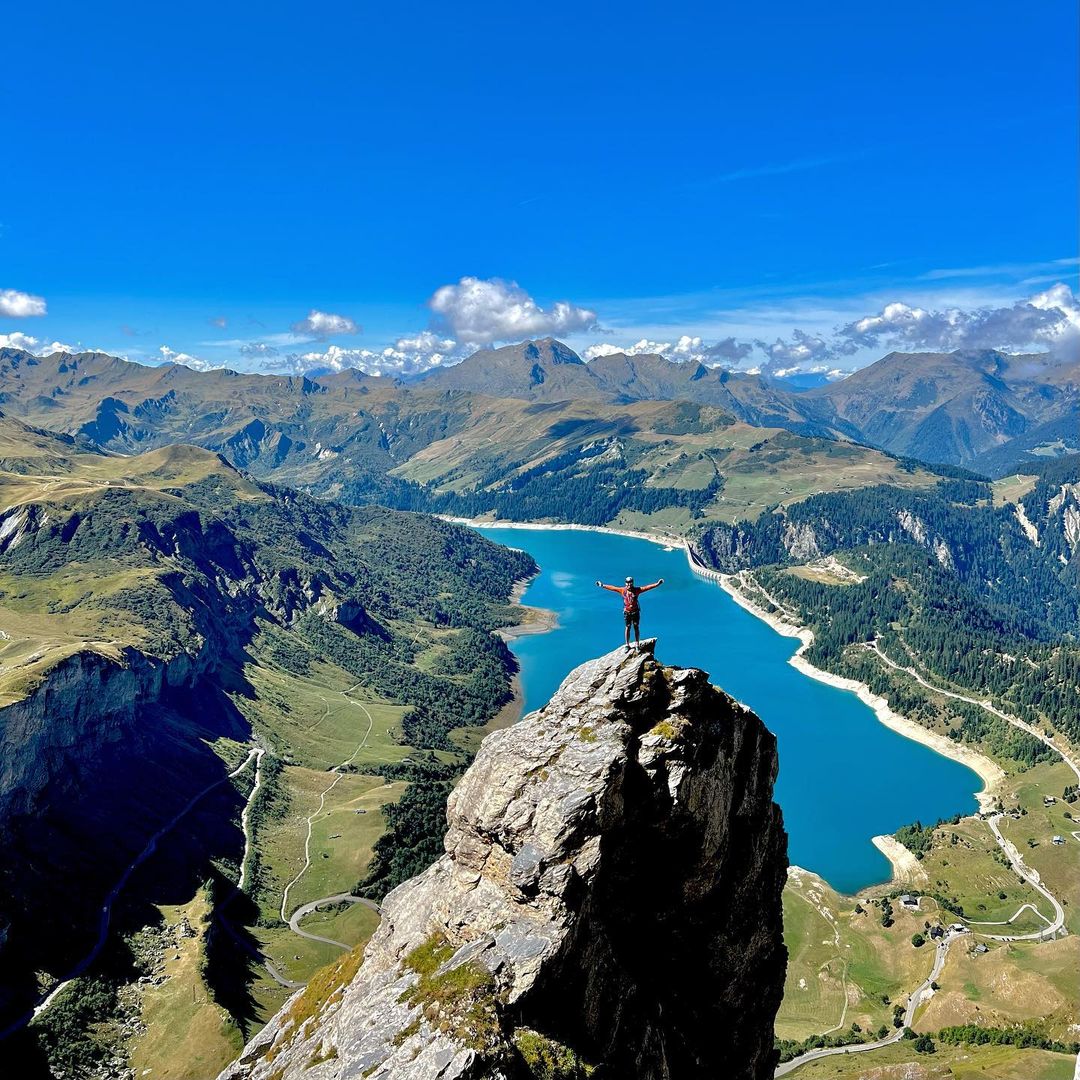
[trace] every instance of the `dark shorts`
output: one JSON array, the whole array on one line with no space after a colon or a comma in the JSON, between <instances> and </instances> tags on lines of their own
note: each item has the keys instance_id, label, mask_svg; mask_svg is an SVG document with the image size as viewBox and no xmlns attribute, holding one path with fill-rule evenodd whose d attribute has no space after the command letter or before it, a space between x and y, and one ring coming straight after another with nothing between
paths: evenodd
<instances>
[{"instance_id":1,"label":"dark shorts","mask_svg":"<svg viewBox=\"0 0 1080 1080\"><path fill-rule=\"evenodd\" d=\"M638 628L640 619L640 609L624 612L625 620L625 624L628 628L632 626L636 629Z\"/></svg>"}]
</instances>

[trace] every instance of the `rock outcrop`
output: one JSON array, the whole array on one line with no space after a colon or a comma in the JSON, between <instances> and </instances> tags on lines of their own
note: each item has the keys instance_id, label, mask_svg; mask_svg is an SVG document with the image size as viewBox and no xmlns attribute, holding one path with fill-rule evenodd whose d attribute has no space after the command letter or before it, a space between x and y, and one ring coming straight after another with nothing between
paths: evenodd
<instances>
[{"instance_id":1,"label":"rock outcrop","mask_svg":"<svg viewBox=\"0 0 1080 1080\"><path fill-rule=\"evenodd\" d=\"M213 662L212 652L207 648L194 655L182 652L168 660L148 656L130 647L118 661L89 650L72 653L44 673L39 684L22 699L0 708L0 839L12 819L45 815L48 801L61 802L84 783L86 774L109 746L137 739L140 710L152 709L171 689L191 687Z\"/></svg>"},{"instance_id":2,"label":"rock outcrop","mask_svg":"<svg viewBox=\"0 0 1080 1080\"><path fill-rule=\"evenodd\" d=\"M653 1079L771 1077L774 1016L780 1000L785 968L780 897L787 865L786 836L772 792L777 766L775 739L752 712L709 684L704 671L662 667L648 641L637 651L615 652L575 669L545 708L490 736L449 800L445 854L424 873L387 896L381 925L363 955L352 953L296 995L221 1076L227 1080L298 1080L573 1077Z\"/></svg>"}]
</instances>

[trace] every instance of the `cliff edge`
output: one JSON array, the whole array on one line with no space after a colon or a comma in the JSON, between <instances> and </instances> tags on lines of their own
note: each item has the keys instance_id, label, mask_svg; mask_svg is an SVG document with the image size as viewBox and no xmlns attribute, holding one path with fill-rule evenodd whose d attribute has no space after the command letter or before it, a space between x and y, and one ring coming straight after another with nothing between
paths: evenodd
<instances>
[{"instance_id":1,"label":"cliff edge","mask_svg":"<svg viewBox=\"0 0 1080 1080\"><path fill-rule=\"evenodd\" d=\"M396 888L385 900L382 923L363 954L352 952L293 997L222 1076L226 1080L298 1080L577 1077L652 1079L766 1077L773 1073L773 1020L782 992L786 956L782 936L781 895L787 865L786 836L772 792L777 766L775 738L753 713L710 684L704 671L661 666L647 641L638 652L619 650L574 669L545 708L490 736L449 800L445 854L424 873Z\"/></svg>"}]
</instances>

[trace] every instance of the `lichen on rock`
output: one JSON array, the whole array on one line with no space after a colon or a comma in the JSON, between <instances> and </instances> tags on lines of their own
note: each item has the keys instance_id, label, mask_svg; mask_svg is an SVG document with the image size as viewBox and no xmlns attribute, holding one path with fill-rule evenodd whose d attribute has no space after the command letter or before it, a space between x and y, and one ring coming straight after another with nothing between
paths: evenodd
<instances>
[{"instance_id":1,"label":"lichen on rock","mask_svg":"<svg viewBox=\"0 0 1080 1080\"><path fill-rule=\"evenodd\" d=\"M424 873L393 890L355 978L320 1005L313 1024L296 1025L287 1005L223 1075L227 1080L325 1080L361 1076L384 1080L566 1076L657 1078L766 1077L773 1071L772 1027L785 976L780 901L786 869L786 835L771 793L777 765L775 739L753 713L710 684L704 671L662 667L648 641L638 650L620 650L577 667L546 706L513 726L490 734L449 800L445 854Z\"/></svg>"}]
</instances>

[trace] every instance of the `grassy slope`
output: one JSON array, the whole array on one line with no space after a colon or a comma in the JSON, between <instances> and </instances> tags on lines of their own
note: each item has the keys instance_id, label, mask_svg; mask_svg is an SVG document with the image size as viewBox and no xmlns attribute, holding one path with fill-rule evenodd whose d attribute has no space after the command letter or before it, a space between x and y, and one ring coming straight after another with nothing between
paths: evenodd
<instances>
[{"instance_id":1,"label":"grassy slope","mask_svg":"<svg viewBox=\"0 0 1080 1080\"><path fill-rule=\"evenodd\" d=\"M486 488L494 491L515 477L571 451L607 438L625 467L645 471L647 487L702 490L720 476L724 489L703 509L703 518L692 518L686 509L672 508L649 514L624 510L611 524L628 528L686 533L708 521L730 522L757 518L766 506L796 502L813 494L887 483L908 487L931 487L938 478L923 470L906 471L890 456L862 446L797 436L781 429L734 423L719 410L703 409L692 431L680 431L678 405L667 402L639 402L621 407L613 417L612 406L594 402L561 403L532 414L526 402L492 402L491 413L476 424L424 448L391 473L445 491L465 492L496 468L500 479ZM555 471L554 477L573 475L587 466L577 464ZM569 428L567 435L552 434Z\"/></svg>"},{"instance_id":2,"label":"grassy slope","mask_svg":"<svg viewBox=\"0 0 1080 1080\"><path fill-rule=\"evenodd\" d=\"M916 1019L916 1030L933 1033L944 1027L970 1023L1001 1027L1038 1020L1050 1036L1071 1042L1080 1019L1080 989L1074 975L1080 963L1080 941L1074 928L1080 901L1080 872L1073 847L1058 847L1048 842L1055 833L1069 836L1066 803L1043 809L1043 794L1059 794L1071 774L1061 762L1042 764L1005 777L1001 793L1007 805L1023 807L1028 813L1002 826L1064 904L1071 935L1049 942L988 943L988 953L974 952L975 939L954 943L939 981L941 988ZM854 915L855 899L837 894L814 875L794 871L784 892L785 938L790 953L784 1000L777 1021L777 1036L796 1040L837 1027L848 995L843 1027L857 1021L866 1031L891 1022L892 1007L881 1004L881 993L898 1003L927 975L933 959L929 946L913 949L910 937L928 921L950 923L955 917L924 896L919 913L909 913L893 901L895 924L887 930L880 925L880 909L868 905L867 898L883 893L882 888L864 890L859 897L867 913ZM996 919L1011 916L1022 902L1036 902L1052 916L1044 900L992 857L996 847L985 824L971 816L936 830L932 849L920 863L930 879L919 887L958 897L971 919ZM1031 1052L986 1047L962 1051L981 1063L998 1062L1012 1070L1014 1062L1041 1060ZM895 1048L858 1055L857 1061L867 1070L890 1062L924 1060ZM798 1076L856 1076L836 1057L799 1071ZM935 1061L963 1065L961 1052L951 1048ZM1029 918L1012 924L1019 934L1042 924ZM1044 1055L1051 1075L1057 1055ZM1029 835L1038 842L1033 850L1025 842ZM1010 933L1008 928L990 927L991 932Z\"/></svg>"},{"instance_id":3,"label":"grassy slope","mask_svg":"<svg viewBox=\"0 0 1080 1080\"><path fill-rule=\"evenodd\" d=\"M150 1075L167 1080L202 1080L215 1074L222 1060L229 1060L242 1049L243 1039L240 1030L225 1010L214 1004L200 971L206 932L211 911L205 892L201 889L188 904L161 907L162 917L171 924L184 917L196 931L195 936L180 939L175 950L169 949L163 959L161 974L166 978L161 984L148 986L141 993L141 1020L146 1029L131 1040L127 1048L135 1075Z\"/></svg>"},{"instance_id":4,"label":"grassy slope","mask_svg":"<svg viewBox=\"0 0 1080 1080\"><path fill-rule=\"evenodd\" d=\"M128 458L89 453L0 417L0 463L15 471L0 471L0 497L13 535L28 521L37 529L20 538L0 580L0 701L11 702L29 691L62 657L87 649L117 659L123 647L155 648L162 640L148 631L154 620L183 619L187 599L174 593L178 563L167 552L148 555L142 546L113 548L111 535L141 527L142 513L162 532L199 514L207 528L220 507L234 514L233 527L244 527L246 507L271 507L277 497L231 470L214 453L179 445ZM268 753L287 763L274 784L284 816L264 815L255 823L255 862L260 868L256 913L266 925L254 931L271 958L292 977L305 978L341 954L335 947L297 938L278 919L282 888L302 865L306 821L333 780L330 768L348 760L353 768L334 785L313 823L310 868L290 893L290 907L352 888L367 869L373 843L386 827L380 808L406 789L364 770L405 759L414 750L402 744L401 721L409 703L389 701L365 684L365 672L348 672L330 661L308 661L306 674L281 666L272 647L294 633L286 621L273 629L256 613L249 641L218 672L221 687ZM393 535L396 518L334 510L318 556L326 566L328 545L347 543L349 563L339 581L372 580L363 559L377 560L376 573L388 573L402 557L411 583L401 591L376 576L371 586L390 613L382 616L386 631L420 649L415 664L434 678L459 635L456 620L502 619L481 583L448 580L430 590L416 587L417 570L407 550L427 527L421 519L407 519L400 537ZM252 785L251 769L172 832L134 878L116 919L117 933L101 963L122 973L120 935L130 934L142 919L202 912L199 885L211 867L197 871L200 830L206 825L229 839L214 857L214 867L225 882L236 879L240 852L239 810ZM199 986L203 934L182 944L180 961L167 960L162 985L124 991L141 997L148 1025L144 1061L168 1052L175 1076L212 1075L232 1057L241 1033ZM306 520L282 529L281 539L260 529L248 542L283 545L271 558L269 573L312 569L296 546L324 511L313 505ZM352 945L365 941L376 918L365 908L351 907L308 916L316 931ZM101 556L74 558L45 536L50 523L76 521L85 548L88 528ZM257 968L250 969L253 1020L268 1016L287 995ZM443 574L458 556L445 525L432 523ZM230 769L245 759L247 747L220 737L211 749ZM130 819L154 821L162 806L131 807ZM127 598L156 593L161 601L132 610ZM441 609L460 596L472 608L445 615ZM486 551L460 555L471 575ZM103 500L126 498L121 514L105 512ZM185 719L162 713L158 722L163 731ZM95 833L108 836L115 825L107 816ZM268 573L267 602L281 602ZM173 777L161 776L165 793L177 786ZM160 1024L176 1028L175 1047ZM201 494L193 508L186 497L196 489ZM253 573L229 565L225 572ZM184 564L185 583L194 571Z\"/></svg>"},{"instance_id":5,"label":"grassy slope","mask_svg":"<svg viewBox=\"0 0 1080 1080\"><path fill-rule=\"evenodd\" d=\"M136 565L103 551L100 557L62 563L33 574L0 570L0 627L5 633L0 645L0 707L26 695L56 663L84 648L115 659L124 646L146 647L150 639L146 625L121 602L125 594L132 591L160 595L162 606L176 606L163 590L162 577L173 568L166 564ZM218 457L192 447L171 446L134 458L73 451L57 439L50 454L48 439L5 417L0 417L0 440L9 455L5 463L26 470L16 473L0 471L0 502L17 538L32 509L44 520L81 516L93 511L103 497L126 493L149 507L157 506L167 515L183 508L174 491L214 476L238 502L266 500L265 494L222 465ZM15 456L20 444L28 451L21 457Z\"/></svg>"},{"instance_id":6,"label":"grassy slope","mask_svg":"<svg viewBox=\"0 0 1080 1080\"><path fill-rule=\"evenodd\" d=\"M790 950L785 992L775 1029L779 1038L800 1039L859 1023L864 1030L876 1029L883 1024L891 1024L892 1007L883 1003L882 994L897 1002L924 977L929 961L927 949L915 950L909 941L913 933L923 928L924 916L896 910L896 924L887 930L880 925L880 914L870 907L861 915L854 912L855 900L836 893L822 879L804 871L793 871L784 893L785 942Z\"/></svg>"},{"instance_id":7,"label":"grassy slope","mask_svg":"<svg viewBox=\"0 0 1080 1080\"><path fill-rule=\"evenodd\" d=\"M791 1074L801 1080L928 1080L1072 1080L1074 1059L1068 1056L1041 1051L986 1046L966 1048L940 1047L934 1055L917 1055L902 1043L877 1051L845 1057L840 1055L810 1063Z\"/></svg>"}]
</instances>

